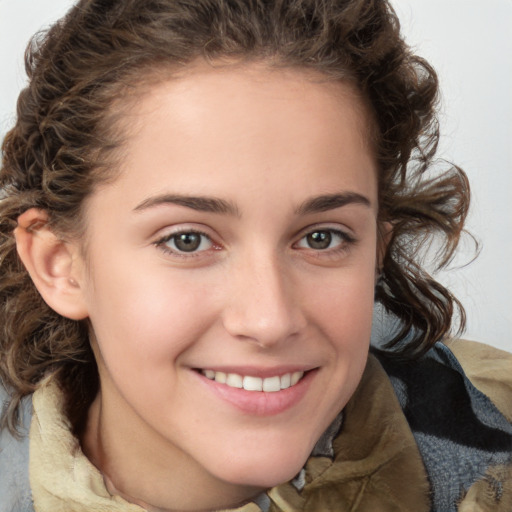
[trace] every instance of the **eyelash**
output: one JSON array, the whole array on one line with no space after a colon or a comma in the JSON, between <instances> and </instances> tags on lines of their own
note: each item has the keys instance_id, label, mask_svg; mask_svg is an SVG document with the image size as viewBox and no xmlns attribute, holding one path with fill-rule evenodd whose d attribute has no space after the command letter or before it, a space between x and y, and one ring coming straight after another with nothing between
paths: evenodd
<instances>
[{"instance_id":1,"label":"eyelash","mask_svg":"<svg viewBox=\"0 0 512 512\"><path fill-rule=\"evenodd\" d=\"M174 240L174 246L179 236L188 235L194 235L199 236L203 239L198 243L203 244L205 238L212 246L208 248L220 249L220 246L216 245L208 234L195 229L184 229L179 231L168 234L154 242L155 247L156 246L166 254L169 254L173 256L189 258L192 257L197 257L208 249L188 251L184 251L177 249L173 249L166 245L170 242Z\"/></svg>"},{"instance_id":2,"label":"eyelash","mask_svg":"<svg viewBox=\"0 0 512 512\"><path fill-rule=\"evenodd\" d=\"M321 227L314 229L308 229L294 245L301 249L308 250L312 250L315 252L315 256L319 257L334 256L347 252L357 241L352 235L338 229L327 227ZM300 247L297 245L311 235L320 234L329 234L330 238L329 245L333 238L335 237L339 238L339 243L334 247L318 248L316 249L312 247Z\"/></svg>"},{"instance_id":3,"label":"eyelash","mask_svg":"<svg viewBox=\"0 0 512 512\"><path fill-rule=\"evenodd\" d=\"M210 249L219 250L221 247L215 243L208 234L196 229L184 229L166 235L154 242L154 245L167 254L174 256L186 258L197 257ZM315 252L317 256L326 256L330 255L335 256L346 251L358 241L353 236L343 231L329 227L325 228L311 229L303 233L299 240L292 245L300 250L311 250ZM179 236L188 235L199 236L203 240L199 240L200 248L206 238L211 247L197 251L197 248L190 251L184 251L170 248L167 244L174 240L173 244L176 248L176 242ZM312 247L300 247L297 245L309 236L320 234L329 234L332 242L332 237L337 237L341 240L337 247L329 247L322 249L320 248L316 249Z\"/></svg>"}]
</instances>

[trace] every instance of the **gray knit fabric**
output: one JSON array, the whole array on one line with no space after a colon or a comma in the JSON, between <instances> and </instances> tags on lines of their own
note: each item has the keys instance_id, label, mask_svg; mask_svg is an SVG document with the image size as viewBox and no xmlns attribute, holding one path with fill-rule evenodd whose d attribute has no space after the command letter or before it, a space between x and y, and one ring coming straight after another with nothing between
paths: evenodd
<instances>
[{"instance_id":1,"label":"gray knit fabric","mask_svg":"<svg viewBox=\"0 0 512 512\"><path fill-rule=\"evenodd\" d=\"M476 481L483 479L488 469L494 466L512 463L512 426L495 406L490 399L473 386L455 357L447 347L439 343L418 361L410 363L398 363L384 354L377 354L389 376L419 448L431 483L433 512L455 512L459 501ZM498 499L500 482L496 482L496 490Z\"/></svg>"},{"instance_id":2,"label":"gray knit fabric","mask_svg":"<svg viewBox=\"0 0 512 512\"><path fill-rule=\"evenodd\" d=\"M18 437L11 435L7 428L0 429L0 512L34 512L28 476L29 444L28 434L32 412L31 398L27 397L23 400L20 412L21 426ZM0 384L0 403L2 411L7 404L7 393Z\"/></svg>"}]
</instances>

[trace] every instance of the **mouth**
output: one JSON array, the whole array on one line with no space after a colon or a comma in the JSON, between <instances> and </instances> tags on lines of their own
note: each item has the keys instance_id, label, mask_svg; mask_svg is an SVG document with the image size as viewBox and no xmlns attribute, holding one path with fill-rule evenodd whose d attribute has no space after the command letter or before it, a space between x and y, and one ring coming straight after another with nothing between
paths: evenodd
<instances>
[{"instance_id":1,"label":"mouth","mask_svg":"<svg viewBox=\"0 0 512 512\"><path fill-rule=\"evenodd\" d=\"M241 389L254 392L265 392L269 393L278 392L292 387L296 385L300 382L307 372L301 371L290 372L282 375L269 376L264 378L250 375L242 375L235 373L228 373L220 371L216 371L209 369L199 369L198 372L208 379L232 388Z\"/></svg>"},{"instance_id":2,"label":"mouth","mask_svg":"<svg viewBox=\"0 0 512 512\"><path fill-rule=\"evenodd\" d=\"M235 368L220 368L215 370L211 368L194 368L195 372L209 391L243 413L252 416L266 417L284 413L299 404L307 393L320 369L319 367L305 368L289 368L260 369L239 367Z\"/></svg>"}]
</instances>

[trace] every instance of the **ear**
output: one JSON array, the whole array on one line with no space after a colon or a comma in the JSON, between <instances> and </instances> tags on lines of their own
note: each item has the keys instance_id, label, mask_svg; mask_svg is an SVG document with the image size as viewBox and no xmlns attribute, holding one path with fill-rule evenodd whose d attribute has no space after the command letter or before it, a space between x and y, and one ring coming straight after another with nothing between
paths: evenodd
<instances>
[{"instance_id":1,"label":"ear","mask_svg":"<svg viewBox=\"0 0 512 512\"><path fill-rule=\"evenodd\" d=\"M80 286L83 264L76 247L61 240L48 226L48 216L46 212L35 208L31 208L18 217L18 225L14 232L18 253L34 284L45 302L55 311L65 317L75 320L82 320L88 316L82 290Z\"/></svg>"}]
</instances>

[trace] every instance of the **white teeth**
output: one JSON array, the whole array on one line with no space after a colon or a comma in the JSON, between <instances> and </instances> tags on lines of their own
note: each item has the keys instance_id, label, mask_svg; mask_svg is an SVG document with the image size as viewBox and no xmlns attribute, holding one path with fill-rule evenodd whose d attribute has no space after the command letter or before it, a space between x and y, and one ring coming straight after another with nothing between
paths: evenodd
<instances>
[{"instance_id":1,"label":"white teeth","mask_svg":"<svg viewBox=\"0 0 512 512\"><path fill-rule=\"evenodd\" d=\"M260 377L245 376L243 379L243 387L245 390L252 391L262 391L263 389L263 381Z\"/></svg>"},{"instance_id":2,"label":"white teeth","mask_svg":"<svg viewBox=\"0 0 512 512\"><path fill-rule=\"evenodd\" d=\"M208 379L213 380L215 379L215 374L216 372L212 370L204 370L204 374Z\"/></svg>"},{"instance_id":3,"label":"white teeth","mask_svg":"<svg viewBox=\"0 0 512 512\"><path fill-rule=\"evenodd\" d=\"M285 389L291 386L291 374L288 373L288 374L283 375L280 380L280 385L281 389Z\"/></svg>"},{"instance_id":4,"label":"white teeth","mask_svg":"<svg viewBox=\"0 0 512 512\"><path fill-rule=\"evenodd\" d=\"M221 383L225 384L227 379L227 375L223 372L215 372L215 378L214 376L215 381Z\"/></svg>"},{"instance_id":5,"label":"white teeth","mask_svg":"<svg viewBox=\"0 0 512 512\"><path fill-rule=\"evenodd\" d=\"M233 373L217 372L213 370L201 370L201 373L210 380L214 380L219 383L227 385L234 388L242 388L248 391L253 391L276 392L288 388L297 384L304 374L304 372L300 371L285 374L281 376L276 376L265 378L250 376L243 376Z\"/></svg>"},{"instance_id":6,"label":"white teeth","mask_svg":"<svg viewBox=\"0 0 512 512\"><path fill-rule=\"evenodd\" d=\"M276 392L281 390L280 381L280 377L276 376L275 377L265 378L263 381L263 391L268 392Z\"/></svg>"},{"instance_id":7,"label":"white teeth","mask_svg":"<svg viewBox=\"0 0 512 512\"><path fill-rule=\"evenodd\" d=\"M291 376L291 386L293 386L301 379L304 374L304 372L297 371L299 372L294 372Z\"/></svg>"},{"instance_id":8,"label":"white teeth","mask_svg":"<svg viewBox=\"0 0 512 512\"><path fill-rule=\"evenodd\" d=\"M242 388L243 386L243 381L241 375L231 373L227 375L226 384L231 387L238 388Z\"/></svg>"}]
</instances>

